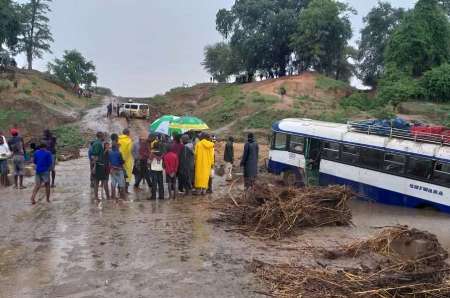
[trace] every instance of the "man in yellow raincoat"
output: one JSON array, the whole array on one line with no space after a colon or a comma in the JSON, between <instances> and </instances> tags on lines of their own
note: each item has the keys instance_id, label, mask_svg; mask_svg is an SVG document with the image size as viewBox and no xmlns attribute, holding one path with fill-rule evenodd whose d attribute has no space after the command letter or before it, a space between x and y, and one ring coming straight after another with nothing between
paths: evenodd
<instances>
[{"instance_id":1,"label":"man in yellow raincoat","mask_svg":"<svg viewBox=\"0 0 450 298\"><path fill-rule=\"evenodd\" d=\"M127 178L126 179L126 192L128 192L128 188L131 181L132 174L133 168L133 156L132 154L133 142L130 136L130 132L129 129L123 129L123 134L119 136L119 138L118 142L120 146L119 149L121 153L124 160L124 167L126 174Z\"/></svg>"},{"instance_id":2,"label":"man in yellow raincoat","mask_svg":"<svg viewBox=\"0 0 450 298\"><path fill-rule=\"evenodd\" d=\"M208 140L207 134L203 134L200 136L200 140L195 146L195 188L203 194L208 187L209 178L210 178L212 170L214 163L214 143Z\"/></svg>"}]
</instances>

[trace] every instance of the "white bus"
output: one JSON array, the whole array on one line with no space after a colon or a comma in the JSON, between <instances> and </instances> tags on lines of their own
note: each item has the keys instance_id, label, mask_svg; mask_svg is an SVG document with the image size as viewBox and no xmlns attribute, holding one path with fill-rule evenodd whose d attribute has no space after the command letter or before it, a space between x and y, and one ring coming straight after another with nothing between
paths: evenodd
<instances>
[{"instance_id":1,"label":"white bus","mask_svg":"<svg viewBox=\"0 0 450 298\"><path fill-rule=\"evenodd\" d=\"M339 124L303 119L286 119L273 124L273 134L268 166L269 172L282 175L287 184L300 184L312 182L322 185L348 185L363 198L383 203L413 207L433 207L445 212L450 212L450 145L448 137L435 136L414 136L409 131L375 128L355 123Z\"/></svg>"}]
</instances>

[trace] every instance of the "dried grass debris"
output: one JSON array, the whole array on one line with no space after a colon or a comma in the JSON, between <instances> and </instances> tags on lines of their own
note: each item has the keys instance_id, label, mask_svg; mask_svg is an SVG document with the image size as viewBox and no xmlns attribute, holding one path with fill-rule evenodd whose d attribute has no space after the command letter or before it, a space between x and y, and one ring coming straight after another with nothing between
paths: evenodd
<instances>
[{"instance_id":1,"label":"dried grass debris","mask_svg":"<svg viewBox=\"0 0 450 298\"><path fill-rule=\"evenodd\" d=\"M302 227L341 226L351 224L352 214L347 202L355 196L348 188L341 186L320 187L296 189L265 184L259 184L253 189L237 195L232 194L215 202L214 208L219 211L219 220L239 226L242 231L270 238L278 239L289 235L296 229Z\"/></svg>"}]
</instances>

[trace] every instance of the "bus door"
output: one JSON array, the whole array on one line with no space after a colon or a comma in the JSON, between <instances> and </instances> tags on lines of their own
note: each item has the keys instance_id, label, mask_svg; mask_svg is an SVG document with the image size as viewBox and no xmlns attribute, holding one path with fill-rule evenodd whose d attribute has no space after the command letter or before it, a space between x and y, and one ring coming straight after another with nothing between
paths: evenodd
<instances>
[{"instance_id":1,"label":"bus door","mask_svg":"<svg viewBox=\"0 0 450 298\"><path fill-rule=\"evenodd\" d=\"M319 184L320 165L321 159L321 150L322 142L319 140L311 138L306 138L305 145L305 163L306 161L305 170L305 184L308 186L318 186Z\"/></svg>"}]
</instances>

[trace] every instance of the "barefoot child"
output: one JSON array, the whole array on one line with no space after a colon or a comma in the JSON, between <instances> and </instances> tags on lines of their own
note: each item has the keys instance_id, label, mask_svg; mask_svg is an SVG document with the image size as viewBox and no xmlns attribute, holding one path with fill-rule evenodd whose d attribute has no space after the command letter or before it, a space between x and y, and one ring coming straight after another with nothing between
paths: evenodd
<instances>
[{"instance_id":1,"label":"barefoot child","mask_svg":"<svg viewBox=\"0 0 450 298\"><path fill-rule=\"evenodd\" d=\"M43 183L45 186L46 194L46 198L47 202L50 202L50 170L52 166L53 162L52 155L47 149L47 144L41 144L38 150L34 153L34 157L33 159L36 166L35 186L34 187L31 199L31 203L34 205L36 202L35 198Z\"/></svg>"},{"instance_id":2,"label":"barefoot child","mask_svg":"<svg viewBox=\"0 0 450 298\"><path fill-rule=\"evenodd\" d=\"M113 142L111 152L110 150L109 157L110 174L111 182L111 191L112 199L116 199L116 188L118 187L119 194L121 199L125 199L125 177L123 165L124 165L124 161L118 145L116 142Z\"/></svg>"}]
</instances>

